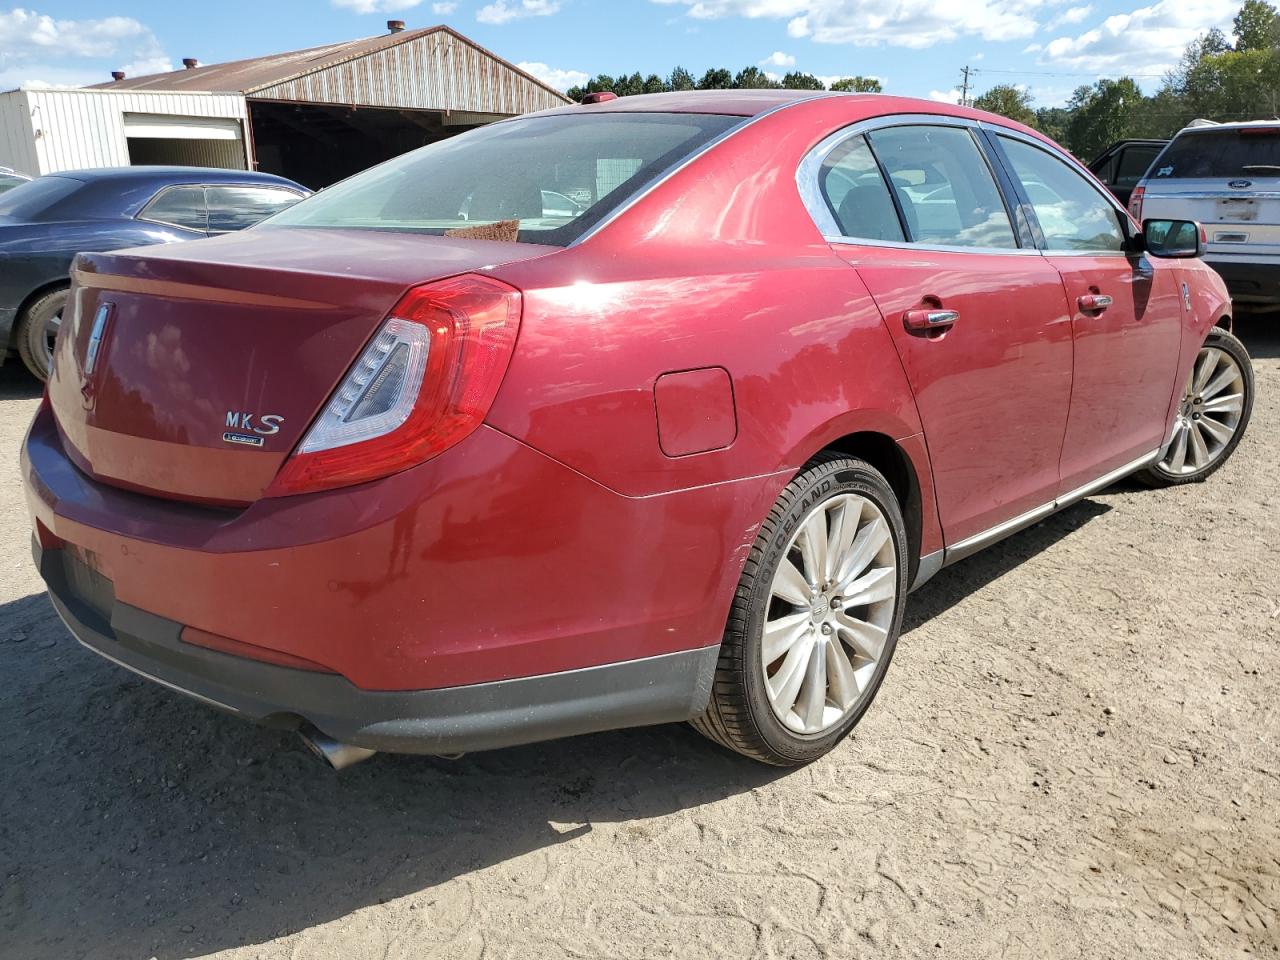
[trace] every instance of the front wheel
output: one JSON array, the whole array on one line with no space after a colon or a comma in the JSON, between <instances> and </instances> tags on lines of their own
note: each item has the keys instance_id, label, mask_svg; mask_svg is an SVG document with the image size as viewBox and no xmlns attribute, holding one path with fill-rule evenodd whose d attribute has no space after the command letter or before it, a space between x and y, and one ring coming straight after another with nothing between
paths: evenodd
<instances>
[{"instance_id":1,"label":"front wheel","mask_svg":"<svg viewBox=\"0 0 1280 960\"><path fill-rule=\"evenodd\" d=\"M739 583L722 643L711 699L705 713L691 723L705 736L748 757L779 766L800 765L824 755L851 731L873 700L895 650L907 588L907 541L899 503L884 477L865 461L825 453L815 458L783 491L756 538Z\"/></svg>"},{"instance_id":2,"label":"front wheel","mask_svg":"<svg viewBox=\"0 0 1280 960\"><path fill-rule=\"evenodd\" d=\"M63 313L68 297L68 289L60 288L46 293L29 304L19 319L16 331L17 346L21 359L31 373L42 381L47 381L51 373L53 349L61 323Z\"/></svg>"},{"instance_id":3,"label":"front wheel","mask_svg":"<svg viewBox=\"0 0 1280 960\"><path fill-rule=\"evenodd\" d=\"M1254 393L1254 375L1246 347L1233 334L1222 328L1215 328L1208 335L1189 374L1176 416L1171 442L1163 458L1140 474L1139 478L1153 486L1169 486L1202 481L1224 464L1241 440L1250 419Z\"/></svg>"}]
</instances>

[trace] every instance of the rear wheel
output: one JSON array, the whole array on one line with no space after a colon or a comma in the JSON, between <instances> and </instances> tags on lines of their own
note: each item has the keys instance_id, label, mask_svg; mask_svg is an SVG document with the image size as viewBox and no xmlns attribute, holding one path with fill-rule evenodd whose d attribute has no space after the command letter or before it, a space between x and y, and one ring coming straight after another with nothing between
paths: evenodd
<instances>
[{"instance_id":1,"label":"rear wheel","mask_svg":"<svg viewBox=\"0 0 1280 960\"><path fill-rule=\"evenodd\" d=\"M33 375L43 381L48 380L52 366L52 352L61 323L63 312L68 296L68 288L61 288L49 292L37 298L26 307L18 322L16 333L17 348L22 361Z\"/></svg>"},{"instance_id":2,"label":"rear wheel","mask_svg":"<svg viewBox=\"0 0 1280 960\"><path fill-rule=\"evenodd\" d=\"M1162 459L1138 476L1153 486L1168 486L1202 481L1224 464L1240 441L1248 424L1253 402L1254 380L1250 359L1244 345L1226 329L1216 328L1208 335L1198 354L1188 378L1176 417L1170 446Z\"/></svg>"},{"instance_id":3,"label":"rear wheel","mask_svg":"<svg viewBox=\"0 0 1280 960\"><path fill-rule=\"evenodd\" d=\"M708 738L754 759L781 766L801 765L825 754L850 732L873 700L895 650L907 588L907 541L900 508L893 492L881 474L862 460L826 454L816 458L786 487L760 530L740 579L721 648L709 709L692 724Z\"/></svg>"}]
</instances>

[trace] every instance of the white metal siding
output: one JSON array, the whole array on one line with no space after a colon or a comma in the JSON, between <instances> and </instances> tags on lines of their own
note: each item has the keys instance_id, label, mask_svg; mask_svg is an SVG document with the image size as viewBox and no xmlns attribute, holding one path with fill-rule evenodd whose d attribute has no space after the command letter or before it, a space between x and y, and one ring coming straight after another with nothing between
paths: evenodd
<instances>
[{"instance_id":1,"label":"white metal siding","mask_svg":"<svg viewBox=\"0 0 1280 960\"><path fill-rule=\"evenodd\" d=\"M28 95L25 91L15 90L0 94L0 166L7 166L29 175L39 174L39 166L35 151L33 130L31 124Z\"/></svg>"},{"instance_id":2,"label":"white metal siding","mask_svg":"<svg viewBox=\"0 0 1280 960\"><path fill-rule=\"evenodd\" d=\"M25 138L33 155L22 168L26 173L43 174L71 169L126 166L130 163L124 120L125 113L198 118L211 117L247 121L245 98L237 94L158 93L92 90L26 90L0 95L0 150L4 150L7 136L22 135L20 123L8 114L7 100L25 98L28 117Z\"/></svg>"},{"instance_id":3,"label":"white metal siding","mask_svg":"<svg viewBox=\"0 0 1280 960\"><path fill-rule=\"evenodd\" d=\"M563 106L565 100L484 51L442 30L437 32L329 67L296 79L255 89L249 94L253 98L440 111L451 110L510 115Z\"/></svg>"}]
</instances>

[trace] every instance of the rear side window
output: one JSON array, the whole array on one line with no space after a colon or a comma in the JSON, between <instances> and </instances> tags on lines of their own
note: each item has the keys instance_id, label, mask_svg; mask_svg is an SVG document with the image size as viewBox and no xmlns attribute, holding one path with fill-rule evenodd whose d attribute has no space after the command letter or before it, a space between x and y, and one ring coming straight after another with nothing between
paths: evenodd
<instances>
[{"instance_id":1,"label":"rear side window","mask_svg":"<svg viewBox=\"0 0 1280 960\"><path fill-rule=\"evenodd\" d=\"M844 237L886 241L904 241L905 237L891 196L874 157L864 137L854 136L835 147L824 161L819 171L819 189Z\"/></svg>"},{"instance_id":2,"label":"rear side window","mask_svg":"<svg viewBox=\"0 0 1280 960\"><path fill-rule=\"evenodd\" d=\"M207 210L203 186L196 185L185 185L166 188L156 195L144 208L139 215L141 219L201 232L207 232Z\"/></svg>"},{"instance_id":3,"label":"rear side window","mask_svg":"<svg viewBox=\"0 0 1280 960\"><path fill-rule=\"evenodd\" d=\"M1114 179L1108 181L1119 187L1131 187L1136 186L1161 150L1159 146L1134 145L1125 148L1120 154Z\"/></svg>"},{"instance_id":4,"label":"rear side window","mask_svg":"<svg viewBox=\"0 0 1280 960\"><path fill-rule=\"evenodd\" d=\"M519 241L567 246L631 196L711 140L743 122L743 117L693 114L626 113L583 113L528 118L497 123L420 148L333 186L274 217L268 225L381 230L437 234L517 220Z\"/></svg>"},{"instance_id":5,"label":"rear side window","mask_svg":"<svg viewBox=\"0 0 1280 960\"><path fill-rule=\"evenodd\" d=\"M1033 208L1045 239L1046 249L1062 251L1118 251L1123 250L1124 238L1117 212L1110 202L1082 175L1049 152L1021 141L1001 135L1000 141Z\"/></svg>"},{"instance_id":6,"label":"rear side window","mask_svg":"<svg viewBox=\"0 0 1280 960\"><path fill-rule=\"evenodd\" d=\"M877 130L867 134L871 146L889 178L912 241L935 245L1005 249L1018 247L1011 223L996 182L980 150L967 129L943 126L903 126Z\"/></svg>"},{"instance_id":7,"label":"rear side window","mask_svg":"<svg viewBox=\"0 0 1280 960\"><path fill-rule=\"evenodd\" d=\"M208 210L208 230L212 233L224 233L242 230L298 202L301 198L297 193L279 188L256 186L227 186L206 186L205 193Z\"/></svg>"},{"instance_id":8,"label":"rear side window","mask_svg":"<svg viewBox=\"0 0 1280 960\"><path fill-rule=\"evenodd\" d=\"M1153 179L1280 177L1280 126L1244 130L1212 131L1184 133L1175 138L1158 160L1151 172Z\"/></svg>"}]
</instances>

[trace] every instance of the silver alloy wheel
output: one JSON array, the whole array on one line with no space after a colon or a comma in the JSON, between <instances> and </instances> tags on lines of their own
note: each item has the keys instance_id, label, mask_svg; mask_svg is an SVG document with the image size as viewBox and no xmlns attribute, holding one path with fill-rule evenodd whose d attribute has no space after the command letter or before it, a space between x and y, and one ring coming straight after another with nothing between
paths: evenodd
<instances>
[{"instance_id":1,"label":"silver alloy wheel","mask_svg":"<svg viewBox=\"0 0 1280 960\"><path fill-rule=\"evenodd\" d=\"M1245 401L1245 379L1239 365L1226 351L1210 346L1201 349L1193 366L1175 422L1171 444L1159 467L1170 474L1183 475L1195 473L1210 465L1222 455L1238 428Z\"/></svg>"},{"instance_id":2,"label":"silver alloy wheel","mask_svg":"<svg viewBox=\"0 0 1280 960\"><path fill-rule=\"evenodd\" d=\"M46 370L52 372L53 360L53 354L57 336L59 332L62 320L63 309L59 309L46 320L44 325Z\"/></svg>"},{"instance_id":3,"label":"silver alloy wheel","mask_svg":"<svg viewBox=\"0 0 1280 960\"><path fill-rule=\"evenodd\" d=\"M775 716L789 731L808 736L821 735L836 726L857 706L877 670L893 619L898 589L897 556L888 521L873 501L854 494L842 494L825 501L809 512L788 545L772 580L770 607L762 630L761 657L766 689Z\"/></svg>"}]
</instances>

